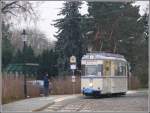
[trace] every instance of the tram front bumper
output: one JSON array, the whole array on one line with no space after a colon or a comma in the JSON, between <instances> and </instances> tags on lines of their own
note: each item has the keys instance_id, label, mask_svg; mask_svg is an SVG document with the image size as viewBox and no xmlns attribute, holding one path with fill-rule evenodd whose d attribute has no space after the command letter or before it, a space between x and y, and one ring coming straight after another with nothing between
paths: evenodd
<instances>
[{"instance_id":1,"label":"tram front bumper","mask_svg":"<svg viewBox=\"0 0 150 113\"><path fill-rule=\"evenodd\" d=\"M82 93L87 96L100 95L101 93L101 91L100 90L96 90L92 88L83 88Z\"/></svg>"}]
</instances>

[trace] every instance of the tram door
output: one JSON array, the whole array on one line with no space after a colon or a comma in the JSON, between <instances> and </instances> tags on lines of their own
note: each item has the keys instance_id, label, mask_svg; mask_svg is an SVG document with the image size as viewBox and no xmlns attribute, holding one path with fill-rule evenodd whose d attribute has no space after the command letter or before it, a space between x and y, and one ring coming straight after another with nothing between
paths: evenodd
<instances>
[{"instance_id":1,"label":"tram door","mask_svg":"<svg viewBox=\"0 0 150 113\"><path fill-rule=\"evenodd\" d=\"M103 84L103 92L106 93L111 93L111 61L109 60L105 60L104 63L104 71Z\"/></svg>"}]
</instances>

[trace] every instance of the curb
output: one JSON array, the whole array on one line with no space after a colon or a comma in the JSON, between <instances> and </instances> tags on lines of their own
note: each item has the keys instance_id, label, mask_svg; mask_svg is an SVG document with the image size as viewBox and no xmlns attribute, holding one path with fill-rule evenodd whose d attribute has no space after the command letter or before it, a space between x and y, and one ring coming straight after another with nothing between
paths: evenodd
<instances>
[{"instance_id":1,"label":"curb","mask_svg":"<svg viewBox=\"0 0 150 113\"><path fill-rule=\"evenodd\" d=\"M48 107L49 106L54 104L55 102L54 101L52 102L47 104L39 108L32 110L32 112L35 112L40 111Z\"/></svg>"}]
</instances>

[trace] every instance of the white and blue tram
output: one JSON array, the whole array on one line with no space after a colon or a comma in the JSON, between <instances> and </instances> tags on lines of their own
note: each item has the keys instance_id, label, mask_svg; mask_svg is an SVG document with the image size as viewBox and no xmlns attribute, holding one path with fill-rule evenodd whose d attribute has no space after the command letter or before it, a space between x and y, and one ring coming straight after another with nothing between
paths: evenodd
<instances>
[{"instance_id":1,"label":"white and blue tram","mask_svg":"<svg viewBox=\"0 0 150 113\"><path fill-rule=\"evenodd\" d=\"M118 54L106 53L87 53L87 54L83 56L81 61L82 67L82 73L83 71L81 78L81 90L83 94L87 96L89 95L93 96L105 94L126 94L126 93L128 89L128 75L127 77L128 71L128 63L124 56Z\"/></svg>"}]
</instances>

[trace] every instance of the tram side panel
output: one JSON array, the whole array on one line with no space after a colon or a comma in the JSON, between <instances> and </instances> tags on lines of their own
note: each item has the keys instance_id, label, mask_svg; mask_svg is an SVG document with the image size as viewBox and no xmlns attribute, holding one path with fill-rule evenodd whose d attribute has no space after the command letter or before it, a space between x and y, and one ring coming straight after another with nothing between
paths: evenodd
<instances>
[{"instance_id":1,"label":"tram side panel","mask_svg":"<svg viewBox=\"0 0 150 113\"><path fill-rule=\"evenodd\" d=\"M127 92L128 88L127 83L128 78L127 77L127 70L126 72L127 67L125 62L120 62L119 60L116 64L116 60L114 63L114 60L111 64L111 74L112 72L111 81L111 93L118 93ZM121 71L123 71L121 75L118 75L115 71L117 70L118 72L118 64L121 63L123 64L123 70Z\"/></svg>"},{"instance_id":2,"label":"tram side panel","mask_svg":"<svg viewBox=\"0 0 150 113\"><path fill-rule=\"evenodd\" d=\"M115 78L111 78L111 93L122 93L127 92L127 78L125 77L113 77Z\"/></svg>"}]
</instances>

